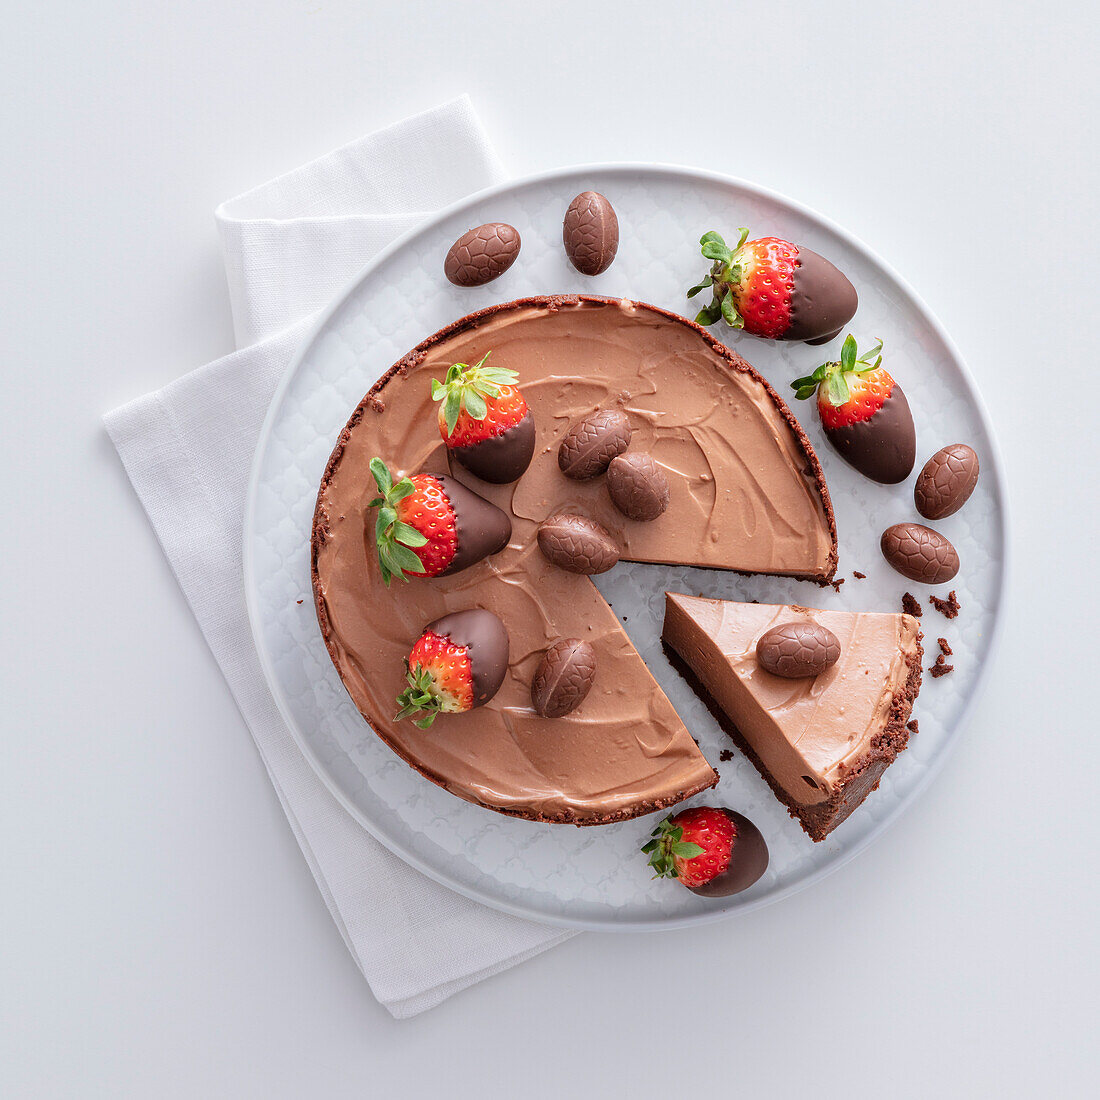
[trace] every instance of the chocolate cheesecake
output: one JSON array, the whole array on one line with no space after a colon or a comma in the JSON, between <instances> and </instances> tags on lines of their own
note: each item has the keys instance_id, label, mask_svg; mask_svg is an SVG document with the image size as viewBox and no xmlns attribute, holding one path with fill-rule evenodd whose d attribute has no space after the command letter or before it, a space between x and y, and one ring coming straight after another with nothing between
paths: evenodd
<instances>
[{"instance_id":1,"label":"chocolate cheesecake","mask_svg":"<svg viewBox=\"0 0 1100 1100\"><path fill-rule=\"evenodd\" d=\"M876 789L885 770L908 743L907 721L920 688L922 651L918 621L909 615L814 610L795 605L746 604L667 593L663 638L668 656L812 839L821 841ZM765 670L757 657L757 642L774 627L789 623L815 624L831 632L840 643L840 659L817 675L792 680Z\"/></svg>"},{"instance_id":2,"label":"chocolate cheesecake","mask_svg":"<svg viewBox=\"0 0 1100 1100\"><path fill-rule=\"evenodd\" d=\"M769 385L740 357L690 321L652 306L617 299L572 296L527 299L475 312L429 338L388 371L357 407L337 443L320 486L313 527L312 570L318 617L327 648L352 699L380 738L423 775L461 797L502 813L551 822L600 825L662 809L714 785L718 779L590 579L554 566L538 551L536 529L548 516L565 511L595 519L615 538L626 561L680 564L830 581L836 569L837 547L832 509L816 455L797 422ZM377 455L400 473L435 472L459 480L511 516L512 538L503 550L456 574L384 586L373 544L369 461ZM404 677L403 659L426 623L472 606L491 610L505 623L511 639L510 665L501 689L487 705L469 713L445 715L428 732L392 718ZM489 484L448 458L438 430L430 383L455 362L475 363L491 351L493 364L518 371L536 435L531 465L513 485ZM653 522L630 521L612 503L603 479L571 480L558 467L559 444L571 425L598 408L622 410L633 428L631 449L646 452L666 470L671 489L669 508ZM542 717L532 707L531 684L544 652L562 638L581 639L594 649L599 674L582 704L562 718Z\"/></svg>"}]
</instances>

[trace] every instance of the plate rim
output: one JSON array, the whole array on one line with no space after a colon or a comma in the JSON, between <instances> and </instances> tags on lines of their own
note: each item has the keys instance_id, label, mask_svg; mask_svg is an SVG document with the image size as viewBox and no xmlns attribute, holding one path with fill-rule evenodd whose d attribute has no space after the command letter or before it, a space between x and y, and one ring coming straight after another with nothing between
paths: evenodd
<instances>
[{"instance_id":1,"label":"plate rim","mask_svg":"<svg viewBox=\"0 0 1100 1100\"><path fill-rule=\"evenodd\" d=\"M975 379L950 334L911 284L860 238L818 211L773 189L733 175L685 165L623 161L570 165L521 176L477 191L433 213L391 242L361 268L314 318L275 389L263 421L252 460L242 521L242 574L247 615L261 670L280 714L298 748L328 791L361 827L414 870L465 897L512 916L555 927L602 932L652 932L708 924L756 911L805 890L845 867L885 833L923 795L951 755L984 692L1003 635L1011 560L1011 528L1002 452L985 401ZM652 175L713 184L749 192L788 208L835 235L895 281L942 344L967 385L980 422L991 446L987 472L992 475L1003 535L1000 582L996 592L996 610L987 652L956 724L908 794L879 820L876 827L836 858L780 890L732 908L648 919L597 921L544 911L484 892L433 867L378 827L349 800L295 722L263 640L254 546L254 536L261 467L284 396L318 338L357 288L379 267L414 238L468 208L511 191L584 173Z\"/></svg>"}]
</instances>

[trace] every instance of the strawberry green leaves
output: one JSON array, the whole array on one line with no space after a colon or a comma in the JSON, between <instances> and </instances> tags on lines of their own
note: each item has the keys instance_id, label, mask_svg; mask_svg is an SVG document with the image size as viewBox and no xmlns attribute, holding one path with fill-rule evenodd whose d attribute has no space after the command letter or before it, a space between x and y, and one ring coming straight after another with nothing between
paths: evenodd
<instances>
[{"instance_id":1,"label":"strawberry green leaves","mask_svg":"<svg viewBox=\"0 0 1100 1100\"><path fill-rule=\"evenodd\" d=\"M463 410L474 420L484 420L488 412L485 397L500 397L501 387L513 384L518 380L518 373L510 369L489 367L485 365L491 352L487 352L479 362L472 367L464 363L453 364L448 370L443 382L433 378L431 394L434 401L441 402L448 435L452 434Z\"/></svg>"},{"instance_id":2,"label":"strawberry green leaves","mask_svg":"<svg viewBox=\"0 0 1100 1100\"><path fill-rule=\"evenodd\" d=\"M843 343L841 351L840 364L841 370L845 372L853 370L857 359L858 351L857 345L854 337L848 333Z\"/></svg>"},{"instance_id":3,"label":"strawberry green leaves","mask_svg":"<svg viewBox=\"0 0 1100 1100\"><path fill-rule=\"evenodd\" d=\"M743 328L744 322L733 303L733 297L731 293L727 293L720 301L720 309L722 317L729 326L736 328Z\"/></svg>"},{"instance_id":4,"label":"strawberry green leaves","mask_svg":"<svg viewBox=\"0 0 1100 1100\"><path fill-rule=\"evenodd\" d=\"M732 257L731 251L725 243L722 237L716 231L710 231L700 239L701 251L704 257L723 264L729 263Z\"/></svg>"},{"instance_id":5,"label":"strawberry green leaves","mask_svg":"<svg viewBox=\"0 0 1100 1100\"><path fill-rule=\"evenodd\" d=\"M683 840L683 827L673 824L670 817L660 822L651 835L652 839L642 846L641 851L649 855L649 864L655 871L653 878L669 877L678 879L679 873L674 859L691 859L703 854L705 850L700 845Z\"/></svg>"},{"instance_id":6,"label":"strawberry green leaves","mask_svg":"<svg viewBox=\"0 0 1100 1100\"><path fill-rule=\"evenodd\" d=\"M416 491L410 478L403 478L395 483L389 470L378 456L371 460L369 467L381 495L370 501L368 507L379 507L375 531L380 570L384 582L388 587L393 575L407 581L407 574L424 574L424 565L413 549L426 545L428 539L419 531L398 519L397 504Z\"/></svg>"},{"instance_id":7,"label":"strawberry green leaves","mask_svg":"<svg viewBox=\"0 0 1100 1100\"><path fill-rule=\"evenodd\" d=\"M419 664L413 668L409 668L406 660L406 675L408 687L398 695L396 702L400 708L394 717L394 721L400 721L418 714L422 715L413 722L419 729L429 729L442 709L443 700L436 692L433 677L428 669Z\"/></svg>"},{"instance_id":8,"label":"strawberry green leaves","mask_svg":"<svg viewBox=\"0 0 1100 1100\"><path fill-rule=\"evenodd\" d=\"M848 382L848 376L866 374L879 368L882 361L882 341L878 340L872 349L860 356L854 335L848 334L843 343L839 360L822 364L809 375L797 379L790 383L796 399L804 400L820 392L831 405L839 408L850 400L851 392Z\"/></svg>"},{"instance_id":9,"label":"strawberry green leaves","mask_svg":"<svg viewBox=\"0 0 1100 1100\"><path fill-rule=\"evenodd\" d=\"M703 290L712 286L714 279L709 273L702 281L691 288L687 292L687 298L692 298Z\"/></svg>"},{"instance_id":10,"label":"strawberry green leaves","mask_svg":"<svg viewBox=\"0 0 1100 1100\"><path fill-rule=\"evenodd\" d=\"M807 399L817 391L819 384L825 380L831 364L826 363L821 365L810 375L797 379L790 384L795 391L795 397L800 400Z\"/></svg>"},{"instance_id":11,"label":"strawberry green leaves","mask_svg":"<svg viewBox=\"0 0 1100 1100\"><path fill-rule=\"evenodd\" d=\"M882 359L881 352L883 345L881 339L878 339L874 348L867 352L855 362L863 366L858 373L865 373L877 369L881 364ZM874 363L870 360L875 357ZM852 339L849 335L848 339Z\"/></svg>"},{"instance_id":12,"label":"strawberry green leaves","mask_svg":"<svg viewBox=\"0 0 1100 1100\"><path fill-rule=\"evenodd\" d=\"M717 231L709 231L700 238L701 254L712 262L711 270L701 282L690 288L686 294L689 299L708 288L713 288L712 302L698 312L695 318L697 324L709 326L723 319L731 328L744 328L744 321L736 307L733 289L742 281L743 267L735 261L738 253L748 236L748 229L742 227L739 231L740 236L735 247L731 250Z\"/></svg>"}]
</instances>

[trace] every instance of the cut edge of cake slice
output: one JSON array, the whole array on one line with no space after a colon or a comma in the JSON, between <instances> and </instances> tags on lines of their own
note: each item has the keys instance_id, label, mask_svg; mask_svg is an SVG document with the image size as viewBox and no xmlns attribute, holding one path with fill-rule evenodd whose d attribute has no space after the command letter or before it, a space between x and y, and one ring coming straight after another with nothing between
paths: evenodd
<instances>
[{"instance_id":1,"label":"cut edge of cake slice","mask_svg":"<svg viewBox=\"0 0 1100 1100\"><path fill-rule=\"evenodd\" d=\"M715 600L667 592L663 644L671 663L706 704L723 729L750 760L813 841L822 841L877 788L886 768L909 743L907 724L921 686L923 650L918 620L904 613L864 613L813 609L795 605L767 605ZM842 643L838 663L816 677L797 680L783 679L760 668L755 655L756 642L770 627L789 622L815 622L830 629Z\"/></svg>"}]
</instances>

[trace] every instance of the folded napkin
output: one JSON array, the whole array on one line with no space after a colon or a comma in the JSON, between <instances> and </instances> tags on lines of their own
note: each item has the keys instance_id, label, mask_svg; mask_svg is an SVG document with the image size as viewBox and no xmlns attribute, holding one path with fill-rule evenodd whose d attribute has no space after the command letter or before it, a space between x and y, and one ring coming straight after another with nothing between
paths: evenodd
<instances>
[{"instance_id":1,"label":"folded napkin","mask_svg":"<svg viewBox=\"0 0 1100 1100\"><path fill-rule=\"evenodd\" d=\"M386 850L341 808L301 755L270 695L255 652L244 601L242 573L242 519L250 467L261 426L276 385L308 331L311 319L382 247L438 209L505 178L468 99L464 97L363 138L224 204L215 212L225 255L238 351L106 415L105 425L249 728L295 835L337 926L377 999L396 1017L408 1017L440 1003L451 994L540 952L572 935L488 909L425 878Z\"/></svg>"}]
</instances>

